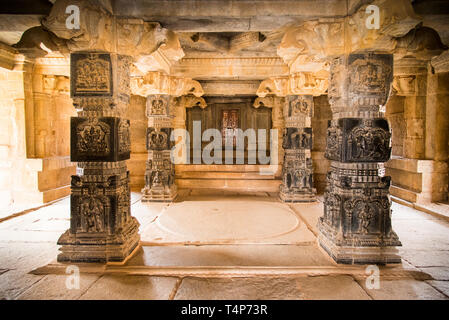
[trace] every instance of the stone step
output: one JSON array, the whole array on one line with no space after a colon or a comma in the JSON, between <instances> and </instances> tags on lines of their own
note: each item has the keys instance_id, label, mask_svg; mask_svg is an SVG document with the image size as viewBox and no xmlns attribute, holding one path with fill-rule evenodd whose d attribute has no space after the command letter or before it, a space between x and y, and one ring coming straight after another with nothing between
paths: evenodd
<instances>
[{"instance_id":1,"label":"stone step","mask_svg":"<svg viewBox=\"0 0 449 320\"><path fill-rule=\"evenodd\" d=\"M223 172L259 172L261 168L270 168L270 165L253 165L249 164L235 165L228 165L224 164L220 165L214 164L209 165L201 164L191 164L187 165L175 165L176 173L181 172L186 172L199 171L203 172L208 171L208 172L212 171Z\"/></svg>"},{"instance_id":2,"label":"stone step","mask_svg":"<svg viewBox=\"0 0 449 320\"><path fill-rule=\"evenodd\" d=\"M249 180L241 179L237 180L231 179L176 179L176 183L178 188L201 189L224 189L234 191L248 191L271 192L278 192L281 181L276 179L256 180Z\"/></svg>"},{"instance_id":3,"label":"stone step","mask_svg":"<svg viewBox=\"0 0 449 320\"><path fill-rule=\"evenodd\" d=\"M269 180L275 179L275 175L262 175L258 172L237 172L215 171L184 171L186 172L181 171L176 173L176 179L217 179L240 180Z\"/></svg>"}]
</instances>

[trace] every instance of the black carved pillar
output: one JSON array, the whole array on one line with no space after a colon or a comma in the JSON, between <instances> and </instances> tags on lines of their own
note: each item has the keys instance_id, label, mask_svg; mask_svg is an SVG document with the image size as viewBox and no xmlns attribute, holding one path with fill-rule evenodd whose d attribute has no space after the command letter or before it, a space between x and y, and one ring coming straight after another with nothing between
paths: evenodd
<instances>
[{"instance_id":1,"label":"black carved pillar","mask_svg":"<svg viewBox=\"0 0 449 320\"><path fill-rule=\"evenodd\" d=\"M352 54L334 59L331 64L329 90L329 96L333 117L329 124L327 135L326 158L331 160L331 167L327 177L327 185L324 198L324 214L319 221L319 243L338 263L353 264L374 264L397 263L401 261L394 247L401 245L391 226L391 214L389 194L390 177L384 175L383 165L390 157L391 150L389 125L382 111L389 95L393 72L393 55L368 53L366 54Z\"/></svg>"},{"instance_id":2,"label":"black carved pillar","mask_svg":"<svg viewBox=\"0 0 449 320\"><path fill-rule=\"evenodd\" d=\"M129 177L125 160L130 158L130 142L129 121L123 118L129 103L129 75L130 57L110 53L80 52L71 54L71 94L75 106L78 111L78 117L71 118L71 161L77 162L77 174L72 176L71 189L71 217L70 228L58 240L61 252L58 256L59 262L96 262L123 261L139 244L138 221L130 215L130 200Z\"/></svg>"},{"instance_id":3,"label":"black carved pillar","mask_svg":"<svg viewBox=\"0 0 449 320\"><path fill-rule=\"evenodd\" d=\"M151 95L147 96L146 114L148 118L148 123L146 143L146 147L148 151L148 157L145 174L145 186L142 190L143 195L142 202L173 201L177 194L177 188L175 182L175 168L170 156L172 145L170 137L173 129L173 116L171 110L171 106L172 100L170 95Z\"/></svg>"},{"instance_id":4,"label":"black carved pillar","mask_svg":"<svg viewBox=\"0 0 449 320\"><path fill-rule=\"evenodd\" d=\"M291 95L286 97L285 101L284 112L285 126L282 146L284 150L284 157L282 173L282 184L280 187L280 197L283 202L310 202L316 200L316 190L313 186L313 168L311 155L312 145L312 135L311 120L313 112L313 96L309 95Z\"/></svg>"}]
</instances>

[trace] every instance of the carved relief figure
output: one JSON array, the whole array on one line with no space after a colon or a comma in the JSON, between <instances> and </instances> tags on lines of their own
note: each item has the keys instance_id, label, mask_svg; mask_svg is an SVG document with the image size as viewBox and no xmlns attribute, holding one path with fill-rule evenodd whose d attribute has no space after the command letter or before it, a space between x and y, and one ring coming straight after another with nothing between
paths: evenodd
<instances>
[{"instance_id":1,"label":"carved relief figure","mask_svg":"<svg viewBox=\"0 0 449 320\"><path fill-rule=\"evenodd\" d=\"M92 155L107 155L110 151L109 141L110 135L110 127L106 123L99 121L95 117L94 119L86 121L77 126L76 130L77 134L77 148L79 153L84 153Z\"/></svg>"},{"instance_id":2,"label":"carved relief figure","mask_svg":"<svg viewBox=\"0 0 449 320\"><path fill-rule=\"evenodd\" d=\"M349 72L351 75L350 79L349 91L354 94L371 95L377 95L382 101L386 100L389 93L392 74L392 69L390 65L382 60L382 59L379 55L377 59L364 55L359 58L354 54L354 61L350 62Z\"/></svg>"},{"instance_id":3,"label":"carved relief figure","mask_svg":"<svg viewBox=\"0 0 449 320\"><path fill-rule=\"evenodd\" d=\"M119 153L129 152L131 147L130 132L129 126L129 122L126 120L121 119L119 125Z\"/></svg>"},{"instance_id":4,"label":"carved relief figure","mask_svg":"<svg viewBox=\"0 0 449 320\"><path fill-rule=\"evenodd\" d=\"M167 147L167 143L168 135L164 131L154 130L155 131L150 131L148 135L148 145L150 150L162 150L166 148Z\"/></svg>"},{"instance_id":5,"label":"carved relief figure","mask_svg":"<svg viewBox=\"0 0 449 320\"><path fill-rule=\"evenodd\" d=\"M81 200L80 203L80 207L81 227L82 231L87 232L104 232L104 217L105 209L103 203L99 198L93 197L89 197Z\"/></svg>"},{"instance_id":6,"label":"carved relief figure","mask_svg":"<svg viewBox=\"0 0 449 320\"><path fill-rule=\"evenodd\" d=\"M371 160L382 159L388 154L389 150L390 134L386 131L380 128L364 127L359 126L353 129L350 134L348 140L349 144L353 146L352 151L352 158L359 160Z\"/></svg>"},{"instance_id":7,"label":"carved relief figure","mask_svg":"<svg viewBox=\"0 0 449 320\"><path fill-rule=\"evenodd\" d=\"M375 217L375 211L373 207L368 203L366 203L361 206L360 205L360 210L358 214L359 220L360 218L359 225L359 231L357 232L364 234L368 234L369 232L368 228L371 224L371 220Z\"/></svg>"},{"instance_id":8,"label":"carved relief figure","mask_svg":"<svg viewBox=\"0 0 449 320\"><path fill-rule=\"evenodd\" d=\"M100 59L99 54L90 53L87 58L81 59L76 62L76 66L75 83L75 89L77 93L110 93L111 89L110 72L111 66L109 61L104 59Z\"/></svg>"}]
</instances>

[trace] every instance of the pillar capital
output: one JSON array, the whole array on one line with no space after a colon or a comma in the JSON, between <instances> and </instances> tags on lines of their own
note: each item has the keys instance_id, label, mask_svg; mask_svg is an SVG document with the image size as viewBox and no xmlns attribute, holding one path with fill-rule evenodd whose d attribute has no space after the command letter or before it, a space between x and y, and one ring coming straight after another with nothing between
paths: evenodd
<instances>
[{"instance_id":1,"label":"pillar capital","mask_svg":"<svg viewBox=\"0 0 449 320\"><path fill-rule=\"evenodd\" d=\"M435 73L444 73L449 72L449 50L447 50L443 52L443 53L436 57L432 58L431 63L435 71Z\"/></svg>"},{"instance_id":2,"label":"pillar capital","mask_svg":"<svg viewBox=\"0 0 449 320\"><path fill-rule=\"evenodd\" d=\"M427 74L428 60L419 60L413 57L406 57L394 61L394 76L392 85L394 90L394 94L401 96L425 96L427 88Z\"/></svg>"}]
</instances>

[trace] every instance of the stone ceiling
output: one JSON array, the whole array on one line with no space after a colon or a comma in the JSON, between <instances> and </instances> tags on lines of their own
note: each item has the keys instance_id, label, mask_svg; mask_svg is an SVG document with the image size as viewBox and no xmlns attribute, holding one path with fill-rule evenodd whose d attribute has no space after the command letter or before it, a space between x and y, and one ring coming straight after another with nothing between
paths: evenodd
<instances>
[{"instance_id":1,"label":"stone ceiling","mask_svg":"<svg viewBox=\"0 0 449 320\"><path fill-rule=\"evenodd\" d=\"M238 94L254 94L254 89L261 81L271 77L288 75L290 69L277 54L277 49L287 28L292 24L315 19L323 19L343 17L354 12L363 4L371 2L367 0L200 0L191 1L176 0L96 0L108 11L119 17L138 18L146 21L159 22L161 26L175 32L185 53L184 57L172 66L171 71L173 75L191 78L201 82L207 94L217 95L221 93ZM10 45L17 43L25 30L40 25L40 20L48 14L55 0L3 0L0 4L0 42ZM431 27L438 31L444 44L449 45L449 7L447 1L435 0L412 0L415 12L423 17L423 25Z\"/></svg>"}]
</instances>

